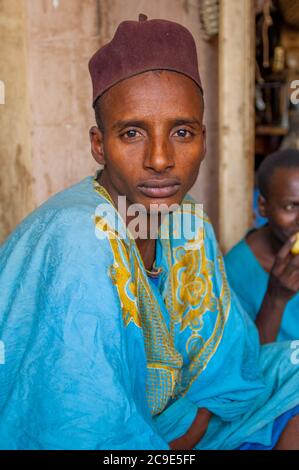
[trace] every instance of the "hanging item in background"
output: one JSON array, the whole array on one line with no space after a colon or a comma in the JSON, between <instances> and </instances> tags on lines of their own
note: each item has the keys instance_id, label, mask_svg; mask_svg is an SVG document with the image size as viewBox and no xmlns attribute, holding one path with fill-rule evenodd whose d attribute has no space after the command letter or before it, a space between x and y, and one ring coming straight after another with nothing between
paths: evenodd
<instances>
[{"instance_id":1,"label":"hanging item in background","mask_svg":"<svg viewBox=\"0 0 299 470\"><path fill-rule=\"evenodd\" d=\"M272 72L275 73L282 73L285 67L285 49L281 46L276 46L274 49L274 53L272 67Z\"/></svg>"},{"instance_id":2,"label":"hanging item in background","mask_svg":"<svg viewBox=\"0 0 299 470\"><path fill-rule=\"evenodd\" d=\"M270 11L272 4L271 0L266 0L264 1L263 12L263 25L262 29L263 49L263 67L267 69L270 65L269 58L269 28L273 23Z\"/></svg>"},{"instance_id":3,"label":"hanging item in background","mask_svg":"<svg viewBox=\"0 0 299 470\"><path fill-rule=\"evenodd\" d=\"M281 15L274 2L270 0L264 0L259 2L257 10L256 29L256 91L255 95L256 99L256 135L271 135L282 136L286 134L288 130L288 101L286 69L285 63L286 61L285 50L281 43Z\"/></svg>"},{"instance_id":4,"label":"hanging item in background","mask_svg":"<svg viewBox=\"0 0 299 470\"><path fill-rule=\"evenodd\" d=\"M202 38L206 40L210 40L218 34L219 30L219 0L199 0L199 11L200 29Z\"/></svg>"}]
</instances>

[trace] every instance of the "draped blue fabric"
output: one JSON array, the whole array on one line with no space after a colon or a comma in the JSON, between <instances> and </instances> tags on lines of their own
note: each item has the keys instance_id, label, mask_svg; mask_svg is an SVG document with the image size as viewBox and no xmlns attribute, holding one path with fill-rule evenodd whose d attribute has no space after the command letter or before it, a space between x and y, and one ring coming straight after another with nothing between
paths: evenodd
<instances>
[{"instance_id":1,"label":"draped blue fabric","mask_svg":"<svg viewBox=\"0 0 299 470\"><path fill-rule=\"evenodd\" d=\"M136 244L121 222L107 193L90 176L78 184L54 196L21 223L0 249L0 338L5 349L5 361L0 367L0 449L167 449L169 441L185 433L194 419L198 408L204 406L214 413L207 430L197 449L233 449L245 442L257 442L265 445L270 442L275 418L299 404L299 367L291 361L292 351L288 342L260 347L256 328L227 283L223 262L211 225L206 217L202 216L197 235L193 240L175 236L175 214L166 227L171 239L160 235L157 244L157 266L162 268L162 273L156 285L148 279ZM118 222L117 231L113 224L113 214ZM102 205L111 210L103 215ZM198 217L192 206L193 217Z\"/></svg>"}]
</instances>

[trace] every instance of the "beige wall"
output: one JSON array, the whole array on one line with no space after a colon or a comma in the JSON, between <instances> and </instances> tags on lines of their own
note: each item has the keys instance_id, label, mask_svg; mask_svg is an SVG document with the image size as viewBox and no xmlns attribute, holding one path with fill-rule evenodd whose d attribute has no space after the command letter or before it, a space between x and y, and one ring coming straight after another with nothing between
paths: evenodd
<instances>
[{"instance_id":1,"label":"beige wall","mask_svg":"<svg viewBox=\"0 0 299 470\"><path fill-rule=\"evenodd\" d=\"M27 7L28 48L29 48L28 68L32 122L32 167L34 182L34 201L37 206L54 193L76 182L86 175L93 173L96 166L90 154L88 131L94 120L91 104L91 88L87 66L88 59L101 43L99 13L96 0L60 0L57 8L53 8L53 2L49 0L27 0Z\"/></svg>"},{"instance_id":2,"label":"beige wall","mask_svg":"<svg viewBox=\"0 0 299 470\"><path fill-rule=\"evenodd\" d=\"M22 219L33 207L32 181L31 142L30 135L31 125L29 107L28 78L27 72L28 64L26 37L26 13L24 3L18 0L0 0L0 80L4 83L5 91L5 103L0 105L0 242L14 227L16 222Z\"/></svg>"},{"instance_id":3,"label":"beige wall","mask_svg":"<svg viewBox=\"0 0 299 470\"><path fill-rule=\"evenodd\" d=\"M204 203L204 208L216 223L218 214L218 159L218 108L217 103L218 63L217 42L210 44L201 40L199 35L198 0L55 0L0 0L1 50L0 54L1 74L7 83L8 102L0 107L1 116L0 155L1 170L0 183L0 204L2 209L0 225L0 240L4 238L30 210L43 202L52 194L78 181L85 176L93 173L96 167L90 155L88 129L95 122L91 106L91 88L87 65L88 60L94 51L111 38L119 22L126 19L137 19L140 11L152 18L165 18L180 22L190 29L197 42L201 75L205 90L206 108L205 118L208 134L208 151L199 179L192 192L198 200Z\"/></svg>"}]
</instances>

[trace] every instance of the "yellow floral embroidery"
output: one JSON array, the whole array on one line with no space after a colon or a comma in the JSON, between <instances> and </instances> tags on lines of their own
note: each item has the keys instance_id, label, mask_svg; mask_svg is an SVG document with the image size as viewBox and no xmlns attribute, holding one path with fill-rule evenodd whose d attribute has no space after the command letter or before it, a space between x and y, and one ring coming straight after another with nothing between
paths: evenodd
<instances>
[{"instance_id":1,"label":"yellow floral embroidery","mask_svg":"<svg viewBox=\"0 0 299 470\"><path fill-rule=\"evenodd\" d=\"M170 269L170 273L165 296L165 301L171 316L171 329L173 337L178 326L181 333L188 332L185 349L187 356L187 365L183 368L180 381L176 386L174 393L175 397L184 396L194 381L205 368L213 355L216 351L222 336L225 324L227 320L230 308L230 292L225 274L223 258L219 251L216 260L218 267L212 261L207 258L204 241L205 233L201 227L196 238L171 250L169 243L164 241L163 248L166 252ZM205 314L212 320L213 327L209 337L203 337ZM222 283L220 295L215 292L214 279L216 268L220 270ZM205 216L205 222L209 222ZM198 245L198 249L193 248ZM188 247L193 247L189 251Z\"/></svg>"},{"instance_id":2,"label":"yellow floral embroidery","mask_svg":"<svg viewBox=\"0 0 299 470\"><path fill-rule=\"evenodd\" d=\"M183 330L195 322L197 323L202 315L208 310L215 311L217 305L213 293L213 283L212 278L213 268L213 264L205 258L204 244L196 250L186 250L181 247L175 249L174 256L175 260L172 271L175 295L174 302L175 306L174 313L174 322L181 322L181 329Z\"/></svg>"},{"instance_id":3,"label":"yellow floral embroidery","mask_svg":"<svg viewBox=\"0 0 299 470\"><path fill-rule=\"evenodd\" d=\"M126 327L132 322L138 327L142 329L147 360L147 376L146 387L148 404L152 414L157 414L163 410L172 396L175 387L179 379L183 361L181 356L175 349L173 340L168 330L157 300L153 294L145 271L141 268L143 264L135 242L129 235L126 241L121 239L104 218L96 215L95 222L97 228L107 233L114 258L114 262L110 269L110 276L117 290L121 305L124 323ZM95 183L95 188L100 195L111 202L110 196L108 199L105 189Z\"/></svg>"}]
</instances>

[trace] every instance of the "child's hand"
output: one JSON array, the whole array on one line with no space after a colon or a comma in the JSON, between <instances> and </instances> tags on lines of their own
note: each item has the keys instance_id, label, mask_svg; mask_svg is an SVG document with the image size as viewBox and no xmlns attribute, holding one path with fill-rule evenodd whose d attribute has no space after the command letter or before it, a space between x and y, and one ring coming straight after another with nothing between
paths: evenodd
<instances>
[{"instance_id":1,"label":"child's hand","mask_svg":"<svg viewBox=\"0 0 299 470\"><path fill-rule=\"evenodd\" d=\"M299 290L299 254L295 255L291 253L292 248L296 240L296 235L294 235L285 243L278 253L273 266L270 272L270 275L268 289L268 293L275 298L285 302L289 301Z\"/></svg>"}]
</instances>

